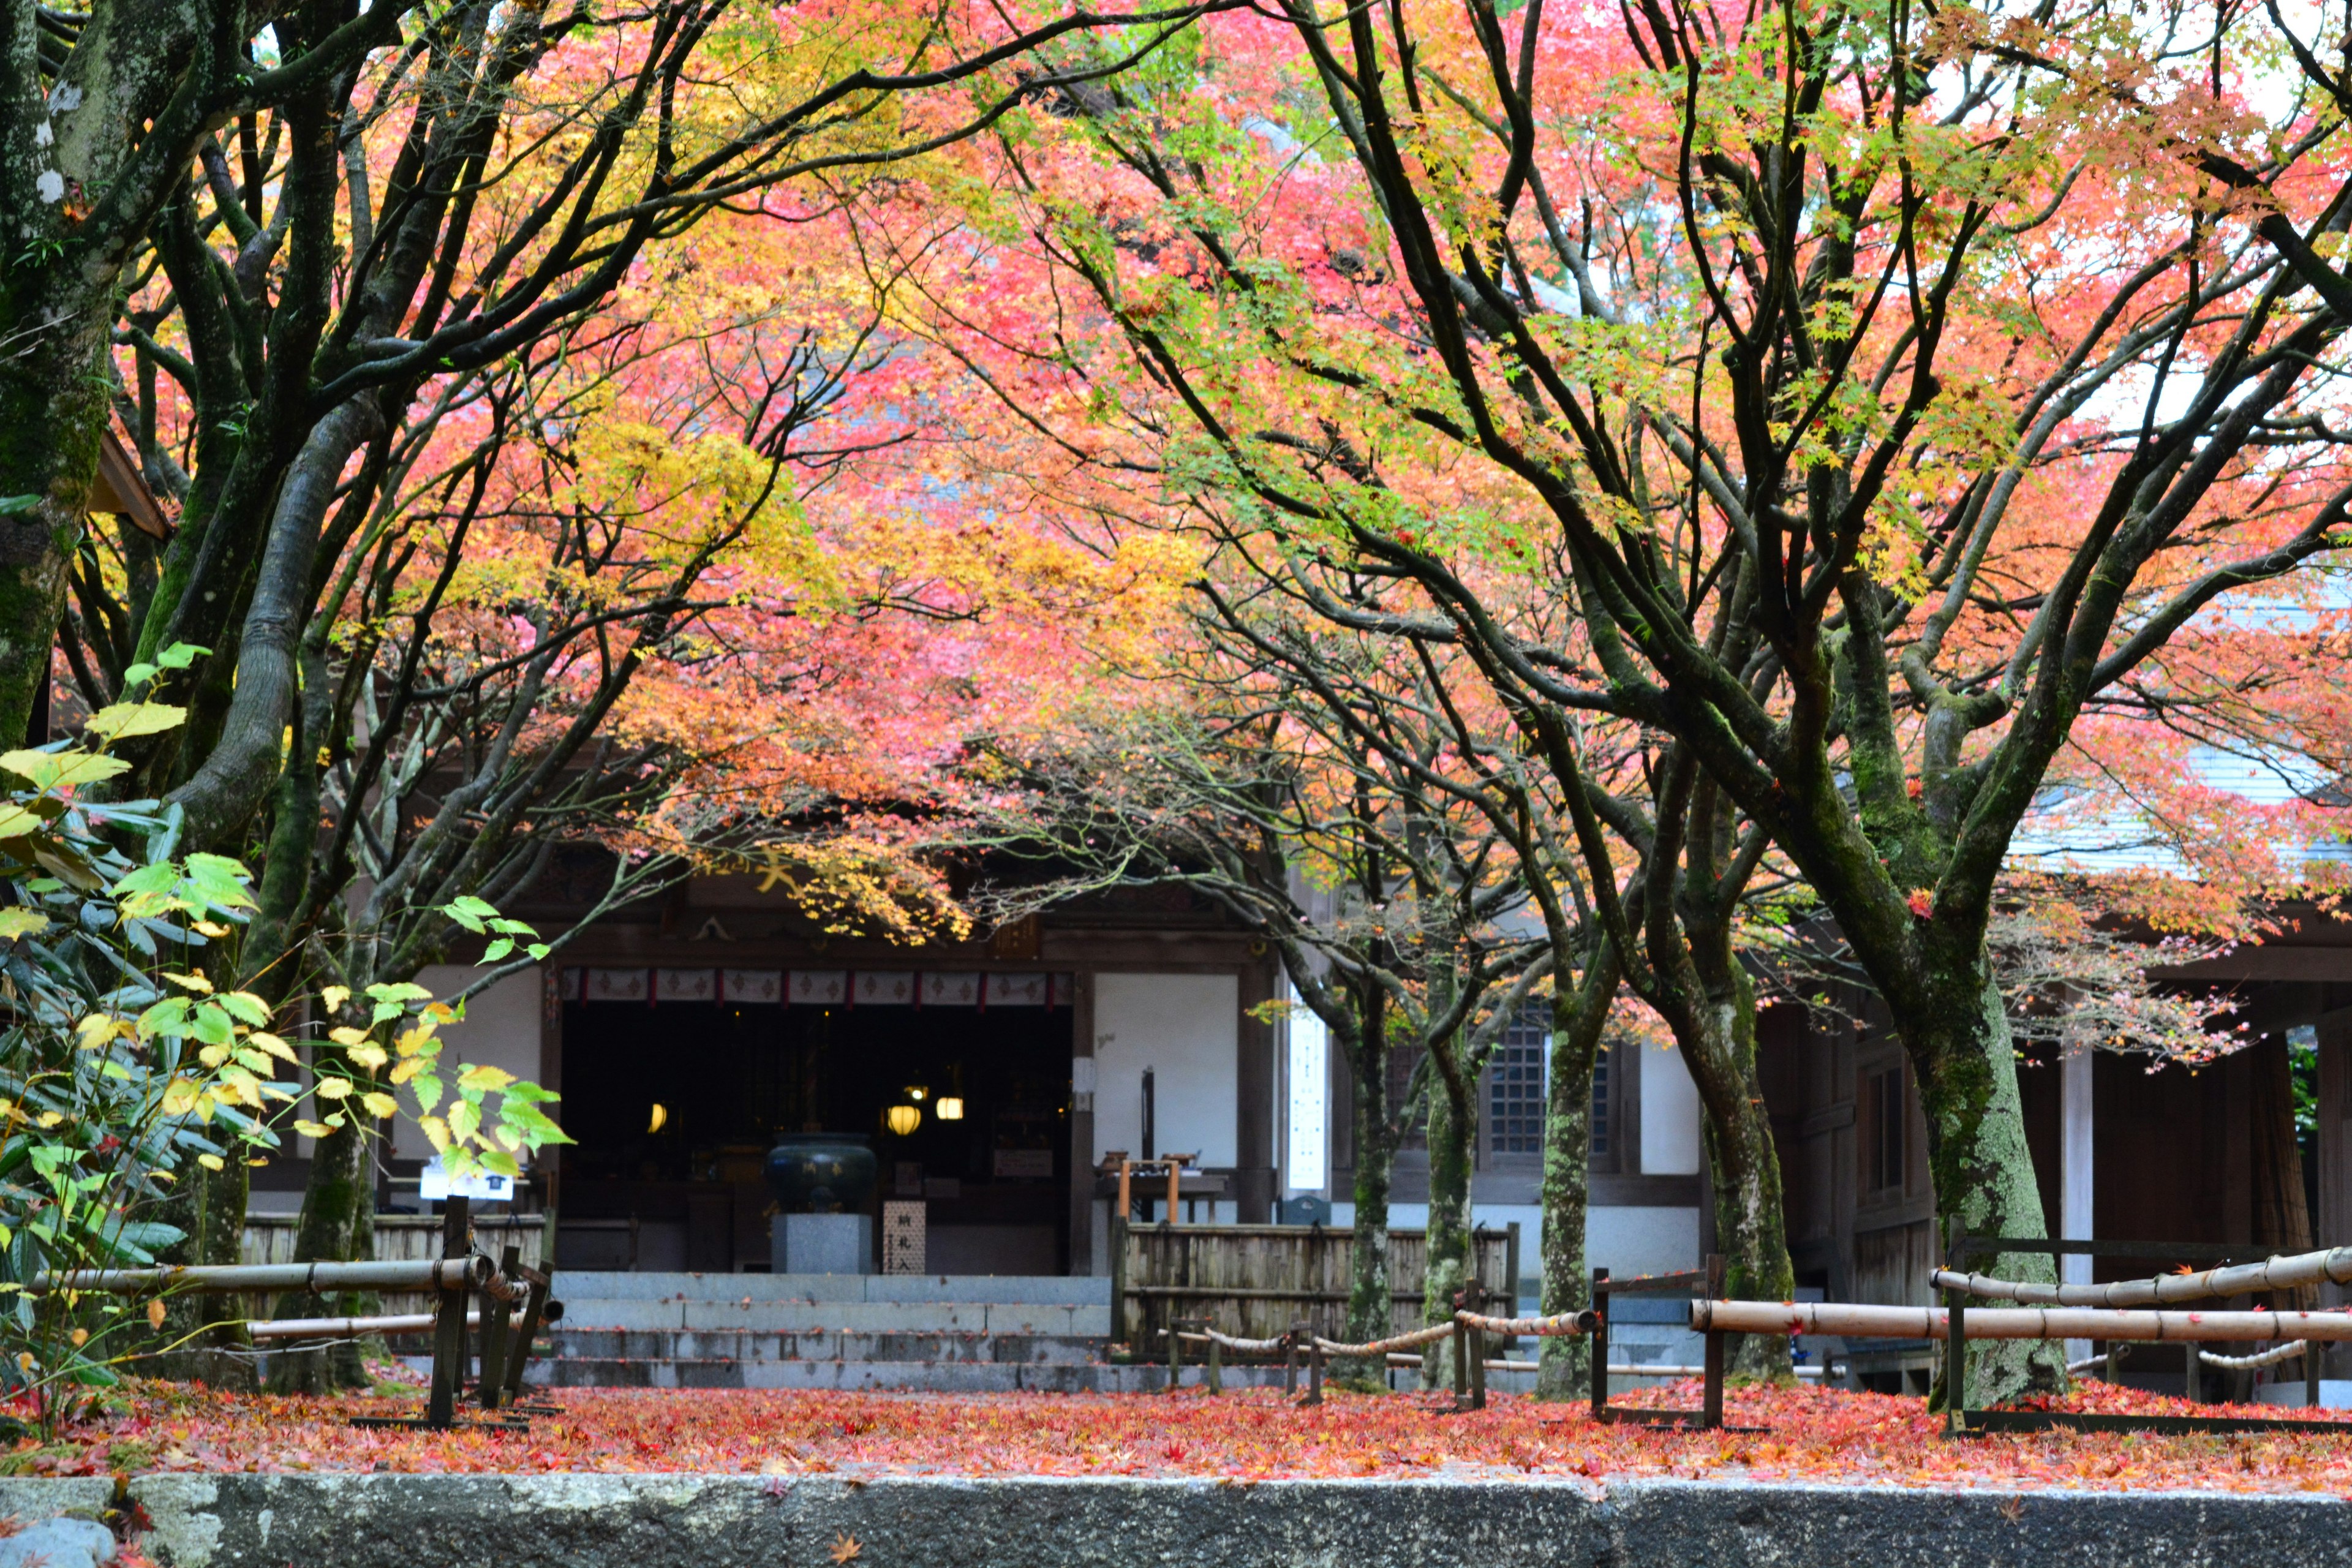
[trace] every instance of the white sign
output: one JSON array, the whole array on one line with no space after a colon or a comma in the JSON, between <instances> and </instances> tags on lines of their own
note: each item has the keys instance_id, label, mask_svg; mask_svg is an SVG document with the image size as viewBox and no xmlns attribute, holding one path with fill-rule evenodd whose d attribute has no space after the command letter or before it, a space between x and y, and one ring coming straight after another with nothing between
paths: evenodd
<instances>
[{"instance_id":1,"label":"white sign","mask_svg":"<svg viewBox=\"0 0 2352 1568\"><path fill-rule=\"evenodd\" d=\"M437 1155L425 1163L420 1181L420 1198L427 1201L445 1200L457 1195L478 1201L509 1202L513 1199L514 1178L478 1170L463 1176L452 1178Z\"/></svg>"},{"instance_id":2,"label":"white sign","mask_svg":"<svg viewBox=\"0 0 2352 1568\"><path fill-rule=\"evenodd\" d=\"M1320 1192L1328 1181L1328 1032L1324 1021L1295 998L1287 1017L1287 1060L1289 1092L1286 1186L1293 1191Z\"/></svg>"}]
</instances>

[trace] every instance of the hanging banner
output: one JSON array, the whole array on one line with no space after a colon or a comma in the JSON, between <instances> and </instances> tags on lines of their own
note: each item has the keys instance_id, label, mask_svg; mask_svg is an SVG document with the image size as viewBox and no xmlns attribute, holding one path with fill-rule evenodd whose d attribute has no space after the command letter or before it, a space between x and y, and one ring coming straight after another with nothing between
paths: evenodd
<instances>
[{"instance_id":1,"label":"hanging banner","mask_svg":"<svg viewBox=\"0 0 2352 1568\"><path fill-rule=\"evenodd\" d=\"M785 972L779 970L724 969L719 972L719 1001L738 1005L778 1005L784 1000Z\"/></svg>"}]
</instances>

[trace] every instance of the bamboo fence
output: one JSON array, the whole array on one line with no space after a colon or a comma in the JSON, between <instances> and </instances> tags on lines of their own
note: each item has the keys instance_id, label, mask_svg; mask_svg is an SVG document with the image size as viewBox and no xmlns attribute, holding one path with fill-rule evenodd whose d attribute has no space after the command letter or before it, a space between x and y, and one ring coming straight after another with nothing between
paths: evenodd
<instances>
[{"instance_id":1,"label":"bamboo fence","mask_svg":"<svg viewBox=\"0 0 2352 1568\"><path fill-rule=\"evenodd\" d=\"M1284 1335L1302 1321L1325 1338L1347 1338L1347 1311L1353 1278L1353 1237L1349 1229L1286 1226L1124 1226L1114 1220L1112 1339L1157 1354L1174 1318L1203 1319L1235 1339L1265 1339ZM1391 1331L1404 1332L1423 1327L1423 1292L1426 1251L1425 1234L1416 1230L1390 1231ZM1489 1296L1508 1300L1517 1289L1518 1226L1481 1228L1473 1237L1476 1277Z\"/></svg>"}]
</instances>

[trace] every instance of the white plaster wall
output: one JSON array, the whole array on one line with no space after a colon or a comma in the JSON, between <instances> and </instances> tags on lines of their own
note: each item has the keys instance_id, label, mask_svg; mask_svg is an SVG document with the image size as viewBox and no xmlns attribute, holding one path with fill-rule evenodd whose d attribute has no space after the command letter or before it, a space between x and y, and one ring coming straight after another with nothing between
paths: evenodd
<instances>
[{"instance_id":1,"label":"white plaster wall","mask_svg":"<svg viewBox=\"0 0 2352 1568\"><path fill-rule=\"evenodd\" d=\"M1641 1061L1641 1090L1640 1170L1643 1174L1697 1174L1701 1169L1702 1150L1700 1105L1696 1087L1677 1049L1668 1044L1644 1046Z\"/></svg>"},{"instance_id":2,"label":"white plaster wall","mask_svg":"<svg viewBox=\"0 0 2352 1568\"><path fill-rule=\"evenodd\" d=\"M536 1081L541 1078L541 973L535 966L504 979L467 1002L465 1020L443 1026L439 1033L446 1043L441 1059L447 1064L494 1065L521 1079ZM482 973L471 965L434 965L421 971L416 981L439 998L453 995ZM394 1158L429 1159L433 1149L408 1114L398 1120L393 1141ZM546 1108L561 1125L561 1102ZM404 1094L404 1106L413 1113L414 1100Z\"/></svg>"},{"instance_id":3,"label":"white plaster wall","mask_svg":"<svg viewBox=\"0 0 2352 1568\"><path fill-rule=\"evenodd\" d=\"M1237 975L1101 973L1095 976L1095 1158L1114 1148L1141 1153L1141 1074L1147 1067L1154 1069L1156 1147L1159 1152L1200 1152L1202 1164L1231 1166L1237 1159L1236 1109L1239 1028L1239 987Z\"/></svg>"},{"instance_id":4,"label":"white plaster wall","mask_svg":"<svg viewBox=\"0 0 2352 1568\"><path fill-rule=\"evenodd\" d=\"M1618 1276L1683 1271L1699 1266L1700 1211L1696 1207L1618 1206L1602 1205L1587 1210L1587 1267L1606 1267ZM1534 1205L1475 1205L1473 1213L1475 1226L1499 1229L1515 1221L1521 1226L1521 1268L1523 1285L1531 1297L1541 1272L1541 1210ZM1389 1223L1396 1229L1419 1229L1426 1226L1426 1204L1391 1204ZM1332 1226L1342 1229L1353 1227L1353 1202L1334 1203Z\"/></svg>"},{"instance_id":5,"label":"white plaster wall","mask_svg":"<svg viewBox=\"0 0 2352 1568\"><path fill-rule=\"evenodd\" d=\"M1588 1267L1606 1267L1616 1276L1677 1272L1700 1266L1700 1211L1697 1207L1602 1206L1588 1211L1586 1248Z\"/></svg>"}]
</instances>

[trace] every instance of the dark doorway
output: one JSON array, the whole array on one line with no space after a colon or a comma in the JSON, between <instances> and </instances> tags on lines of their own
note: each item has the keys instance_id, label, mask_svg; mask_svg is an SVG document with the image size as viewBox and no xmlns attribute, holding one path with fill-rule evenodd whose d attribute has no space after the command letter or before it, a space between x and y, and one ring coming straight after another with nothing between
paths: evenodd
<instances>
[{"instance_id":1,"label":"dark doorway","mask_svg":"<svg viewBox=\"0 0 2352 1568\"><path fill-rule=\"evenodd\" d=\"M840 1007L584 1002L565 1005L562 1124L578 1144L564 1151L561 1209L568 1266L744 1270L769 1267L769 1199L761 1173L767 1147L780 1131L865 1133L878 1156L881 1197L925 1198L934 1272L1057 1273L1067 1269L1068 1093L1073 1018L1070 1008ZM920 1116L911 1132L893 1132L886 1118L895 1106ZM961 1100L961 1118L941 1117L942 1100Z\"/></svg>"}]
</instances>

